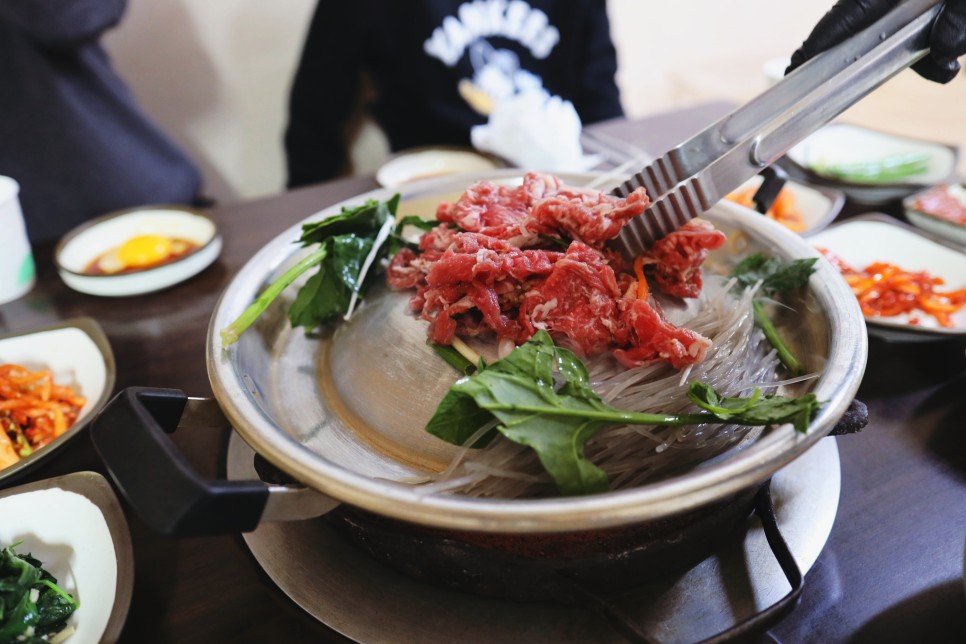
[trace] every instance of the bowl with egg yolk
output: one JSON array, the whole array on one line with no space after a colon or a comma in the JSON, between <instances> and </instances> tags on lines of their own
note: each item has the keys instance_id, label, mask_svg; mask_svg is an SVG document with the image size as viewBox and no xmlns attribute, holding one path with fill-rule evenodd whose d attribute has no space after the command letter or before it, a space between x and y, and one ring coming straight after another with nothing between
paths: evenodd
<instances>
[{"instance_id":1,"label":"bowl with egg yolk","mask_svg":"<svg viewBox=\"0 0 966 644\"><path fill-rule=\"evenodd\" d=\"M71 289L90 294L111 297L129 296L156 291L181 282L198 273L212 263L220 253L222 242L214 221L201 210L180 206L160 205L118 211L90 221L67 234L55 248L54 260L61 278Z\"/></svg>"}]
</instances>

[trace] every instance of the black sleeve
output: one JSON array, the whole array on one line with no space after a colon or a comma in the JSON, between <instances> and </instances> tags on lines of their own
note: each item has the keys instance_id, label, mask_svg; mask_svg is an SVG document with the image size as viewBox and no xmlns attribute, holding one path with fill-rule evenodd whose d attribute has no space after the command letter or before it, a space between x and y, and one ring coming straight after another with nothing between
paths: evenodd
<instances>
[{"instance_id":1,"label":"black sleeve","mask_svg":"<svg viewBox=\"0 0 966 644\"><path fill-rule=\"evenodd\" d=\"M75 47L98 39L104 31L118 24L126 8L127 0L1 0L0 5L0 19L40 46L51 49L66 49Z\"/></svg>"},{"instance_id":2,"label":"black sleeve","mask_svg":"<svg viewBox=\"0 0 966 644\"><path fill-rule=\"evenodd\" d=\"M284 138L288 175L287 184L290 188L331 179L345 172L348 167L348 146L346 130L358 101L364 64L363 36L360 31L362 17L358 15L358 2L327 2L320 0L308 29L301 57L291 88L287 126Z\"/></svg>"},{"instance_id":3,"label":"black sleeve","mask_svg":"<svg viewBox=\"0 0 966 644\"><path fill-rule=\"evenodd\" d=\"M605 0L592 0L587 4L588 8L583 41L586 45L579 93L573 102L583 124L587 124L618 117L623 115L619 91L615 77L617 69L617 55L611 36Z\"/></svg>"}]
</instances>

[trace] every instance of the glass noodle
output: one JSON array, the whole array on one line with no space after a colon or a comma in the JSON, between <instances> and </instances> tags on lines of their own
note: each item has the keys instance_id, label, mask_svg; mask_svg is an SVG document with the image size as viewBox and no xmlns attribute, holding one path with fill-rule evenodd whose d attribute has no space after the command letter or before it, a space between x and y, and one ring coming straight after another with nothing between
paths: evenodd
<instances>
[{"instance_id":1,"label":"glass noodle","mask_svg":"<svg viewBox=\"0 0 966 644\"><path fill-rule=\"evenodd\" d=\"M782 385L791 383L782 379L785 372L774 350L754 322L752 300L757 292L749 288L735 297L734 280L706 274L703 292L689 310L694 314L672 320L705 336L713 342L704 360L682 372L662 362L627 370L607 355L585 361L595 390L607 404L631 411L650 413L681 413L697 409L687 398L688 382L701 380L727 396L748 396L757 386L764 393L778 393ZM733 425L705 425L678 427L621 426L604 429L588 442L586 452L588 459L607 473L612 491L636 487L698 465L759 436L765 428ZM411 481L427 493L444 492L495 498L557 496L556 488L531 448L499 438L480 450L464 447L442 473L420 481ZM480 437L488 427L476 433Z\"/></svg>"}]
</instances>

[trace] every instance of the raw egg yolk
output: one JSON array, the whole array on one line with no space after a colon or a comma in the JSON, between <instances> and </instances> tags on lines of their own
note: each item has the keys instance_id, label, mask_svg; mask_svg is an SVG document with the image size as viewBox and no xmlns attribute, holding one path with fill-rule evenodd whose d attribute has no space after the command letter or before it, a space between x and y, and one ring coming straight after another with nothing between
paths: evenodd
<instances>
[{"instance_id":1,"label":"raw egg yolk","mask_svg":"<svg viewBox=\"0 0 966 644\"><path fill-rule=\"evenodd\" d=\"M163 236L146 234L133 237L120 246L117 251L117 257L124 268L142 268L156 264L164 260L171 254L172 248L171 240Z\"/></svg>"}]
</instances>

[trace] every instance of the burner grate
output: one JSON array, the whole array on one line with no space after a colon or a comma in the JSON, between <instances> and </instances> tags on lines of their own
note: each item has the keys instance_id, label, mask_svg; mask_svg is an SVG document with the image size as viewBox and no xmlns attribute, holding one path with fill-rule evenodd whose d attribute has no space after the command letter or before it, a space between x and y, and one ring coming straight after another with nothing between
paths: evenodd
<instances>
[{"instance_id":1,"label":"burner grate","mask_svg":"<svg viewBox=\"0 0 966 644\"><path fill-rule=\"evenodd\" d=\"M804 585L804 577L790 549L781 532L775 512L771 492L770 480L758 490L755 500L754 513L760 521L770 549L792 589L775 603L756 614L742 620L731 627L705 640L700 644L723 644L762 635L792 611L799 601ZM575 583L571 586L575 593L583 598L618 632L633 644L659 644L657 640L637 623L638 619L604 596Z\"/></svg>"}]
</instances>

